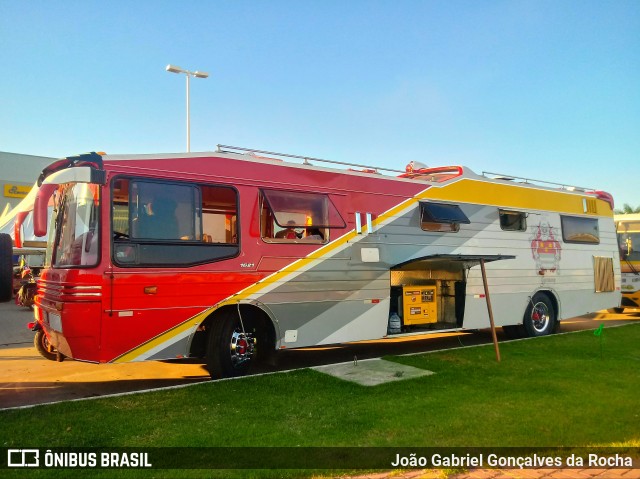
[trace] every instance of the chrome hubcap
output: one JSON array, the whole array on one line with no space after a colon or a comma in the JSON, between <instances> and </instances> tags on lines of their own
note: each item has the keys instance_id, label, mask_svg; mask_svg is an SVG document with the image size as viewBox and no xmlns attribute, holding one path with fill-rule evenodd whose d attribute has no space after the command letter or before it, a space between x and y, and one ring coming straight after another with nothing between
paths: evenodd
<instances>
[{"instance_id":1,"label":"chrome hubcap","mask_svg":"<svg viewBox=\"0 0 640 479\"><path fill-rule=\"evenodd\" d=\"M541 332L545 331L549 323L549 312L546 304L542 302L539 302L534 305L531 316L533 327L537 332Z\"/></svg>"},{"instance_id":2,"label":"chrome hubcap","mask_svg":"<svg viewBox=\"0 0 640 479\"><path fill-rule=\"evenodd\" d=\"M237 368L242 366L246 363L251 360L255 350L255 338L250 334L246 334L237 328L232 334L230 346L231 360L233 367Z\"/></svg>"}]
</instances>

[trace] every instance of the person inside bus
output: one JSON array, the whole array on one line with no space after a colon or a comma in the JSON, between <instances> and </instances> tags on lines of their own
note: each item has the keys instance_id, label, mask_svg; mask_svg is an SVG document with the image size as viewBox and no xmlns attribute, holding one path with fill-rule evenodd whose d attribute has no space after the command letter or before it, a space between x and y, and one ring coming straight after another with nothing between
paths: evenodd
<instances>
[{"instance_id":1,"label":"person inside bus","mask_svg":"<svg viewBox=\"0 0 640 479\"><path fill-rule=\"evenodd\" d=\"M298 236L294 228L297 223L293 220L288 220L286 228L280 231L275 234L275 238L284 239L298 239Z\"/></svg>"},{"instance_id":2,"label":"person inside bus","mask_svg":"<svg viewBox=\"0 0 640 479\"><path fill-rule=\"evenodd\" d=\"M320 229L316 228L307 228L305 237L303 238L304 240L315 241L323 241L324 237Z\"/></svg>"},{"instance_id":3,"label":"person inside bus","mask_svg":"<svg viewBox=\"0 0 640 479\"><path fill-rule=\"evenodd\" d=\"M172 198L160 197L155 199L147 204L144 212L139 216L137 236L142 238L163 239L179 239L178 228L178 224L176 216L176 203Z\"/></svg>"}]
</instances>

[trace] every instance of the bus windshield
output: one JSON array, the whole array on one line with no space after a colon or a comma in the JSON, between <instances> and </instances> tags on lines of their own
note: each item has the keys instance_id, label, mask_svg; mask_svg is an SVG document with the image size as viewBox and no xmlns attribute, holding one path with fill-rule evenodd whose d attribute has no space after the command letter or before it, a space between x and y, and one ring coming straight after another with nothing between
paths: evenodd
<instances>
[{"instance_id":1,"label":"bus windshield","mask_svg":"<svg viewBox=\"0 0 640 479\"><path fill-rule=\"evenodd\" d=\"M620 221L617 225L618 240L621 253L624 259L632 261L640 261L640 221Z\"/></svg>"},{"instance_id":2,"label":"bus windshield","mask_svg":"<svg viewBox=\"0 0 640 479\"><path fill-rule=\"evenodd\" d=\"M83 183L71 183L63 187L58 208L56 227L56 233L53 240L53 266L57 267L82 266L93 266L97 264L98 258L99 220L98 222L99 202L98 185Z\"/></svg>"}]
</instances>

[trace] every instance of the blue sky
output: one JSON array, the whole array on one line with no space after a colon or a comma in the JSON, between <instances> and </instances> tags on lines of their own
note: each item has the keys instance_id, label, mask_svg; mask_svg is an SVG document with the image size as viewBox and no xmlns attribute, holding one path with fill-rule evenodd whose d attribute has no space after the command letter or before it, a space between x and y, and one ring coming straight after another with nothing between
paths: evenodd
<instances>
[{"instance_id":1,"label":"blue sky","mask_svg":"<svg viewBox=\"0 0 640 479\"><path fill-rule=\"evenodd\" d=\"M209 78L191 80L191 151L207 151L221 143L401 169L414 159L429 165L463 164L478 172L490 171L602 189L613 193L617 204L640 205L640 1L507 1L329 0L265 1L251 0L153 1L131 0L34 1L0 0L0 151L59 157L90 151L117 153L181 152L185 150L185 77L164 71L167 63L211 73Z\"/></svg>"}]
</instances>

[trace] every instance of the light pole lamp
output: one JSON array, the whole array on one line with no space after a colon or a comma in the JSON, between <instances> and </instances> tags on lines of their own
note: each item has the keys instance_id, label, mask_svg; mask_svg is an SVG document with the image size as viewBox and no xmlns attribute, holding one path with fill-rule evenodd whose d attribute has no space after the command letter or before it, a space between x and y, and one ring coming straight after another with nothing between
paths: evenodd
<instances>
[{"instance_id":1,"label":"light pole lamp","mask_svg":"<svg viewBox=\"0 0 640 479\"><path fill-rule=\"evenodd\" d=\"M174 65L170 64L166 66L166 71L179 74L181 73L186 75L186 114L187 136L187 152L190 152L190 77L193 76L199 78L206 78L210 75L207 72L193 71L186 70Z\"/></svg>"}]
</instances>

